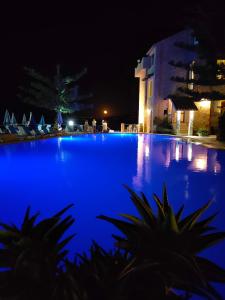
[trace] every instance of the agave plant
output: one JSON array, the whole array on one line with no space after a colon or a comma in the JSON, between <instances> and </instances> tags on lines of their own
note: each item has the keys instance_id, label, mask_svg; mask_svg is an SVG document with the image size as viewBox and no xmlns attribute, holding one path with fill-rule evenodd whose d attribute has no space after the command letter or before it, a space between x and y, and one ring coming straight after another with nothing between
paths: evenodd
<instances>
[{"instance_id":1,"label":"agave plant","mask_svg":"<svg viewBox=\"0 0 225 300\"><path fill-rule=\"evenodd\" d=\"M145 278L145 291L149 290L153 287L158 285L157 290L163 292L157 299L164 299L163 297L173 294L174 289L200 295L208 299L223 299L213 287L211 282L225 282L225 271L214 263L198 255L200 252L217 243L225 238L225 232L215 232L215 228L209 225L218 214L211 215L202 220L198 220L207 209L210 206L211 202L206 203L205 205L186 217L182 218L184 208L183 204L175 214L168 200L166 187L163 188L163 193L162 200L154 193L153 198L157 208L157 212L154 211L146 197L143 193L139 196L130 188L126 187L130 194L131 199L139 214L139 217L126 214L121 214L122 219L116 219L101 215L98 218L105 220L115 225L121 232L123 236L113 235L119 248L129 252L133 258L131 262L125 267L121 274L121 278L130 277L141 278Z\"/></svg>"},{"instance_id":2,"label":"agave plant","mask_svg":"<svg viewBox=\"0 0 225 300\"><path fill-rule=\"evenodd\" d=\"M38 213L31 216L30 208L27 209L21 226L9 225L1 223L2 230L0 232L0 266L1 270L0 275L0 297L4 299L19 299L23 300L30 299L59 299L56 297L62 293L65 295L64 299L78 299L76 296L76 284L70 285L70 290L68 293L68 284L62 284L67 279L63 270L62 264L67 255L68 251L64 249L74 236L74 234L64 238L65 231L75 222L71 215L62 218L63 214L73 205L70 205L51 217L37 222ZM71 292L75 296L71 298Z\"/></svg>"},{"instance_id":3,"label":"agave plant","mask_svg":"<svg viewBox=\"0 0 225 300\"><path fill-rule=\"evenodd\" d=\"M72 269L77 271L77 275L74 276L80 279L78 279L81 285L86 292L87 299L97 299L101 300L114 299L125 299L124 291L122 283L119 277L122 271L125 267L130 261L130 256L126 252L116 249L110 251L106 251L95 242L91 246L89 255L85 254L86 253L77 256L78 260L77 259L76 267Z\"/></svg>"}]
</instances>

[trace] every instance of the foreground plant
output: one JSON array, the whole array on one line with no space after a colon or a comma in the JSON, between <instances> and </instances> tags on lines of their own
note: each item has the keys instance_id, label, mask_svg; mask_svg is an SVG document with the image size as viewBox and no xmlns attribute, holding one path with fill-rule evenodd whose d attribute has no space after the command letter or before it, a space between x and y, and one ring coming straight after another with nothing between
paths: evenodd
<instances>
[{"instance_id":1,"label":"foreground plant","mask_svg":"<svg viewBox=\"0 0 225 300\"><path fill-rule=\"evenodd\" d=\"M200 295L208 299L223 299L212 286L210 282L225 282L225 271L214 263L197 255L202 251L211 246L216 244L225 238L225 232L215 232L215 228L209 225L216 216L216 213L202 220L198 220L206 210L210 206L211 202L206 203L204 206L182 219L182 214L184 210L184 205L175 213L169 203L166 189L164 186L162 199L161 201L157 195L153 194L153 199L157 207L157 213L155 213L146 197L143 193L139 196L133 191L127 187L134 205L139 213L139 217L125 214L120 214L123 219L116 219L101 215L98 218L109 222L115 225L121 232L122 236L114 235L115 240L118 247L130 253L133 258L131 262L124 268L121 274L121 278L131 279L136 278L143 279L142 283L143 299L152 299L147 297L154 291L154 299L164 299L168 296L175 297L174 289L180 290L188 293Z\"/></svg>"},{"instance_id":2,"label":"foreground plant","mask_svg":"<svg viewBox=\"0 0 225 300\"><path fill-rule=\"evenodd\" d=\"M65 233L74 222L74 218L70 215L64 218L63 215L72 205L70 205L48 219L37 222L38 213L33 215L30 214L30 208L28 208L25 215L21 226L9 225L1 223L0 240L1 247L0 252L0 267L2 271L0 273L0 295L1 299L16 299L20 300L33 299L59 299L63 295L64 299L78 299L75 297L69 297L72 292L75 296L78 291L75 281L67 278L64 273L63 268L63 262L69 252L64 248L74 236L73 234L63 239Z\"/></svg>"},{"instance_id":3,"label":"foreground plant","mask_svg":"<svg viewBox=\"0 0 225 300\"><path fill-rule=\"evenodd\" d=\"M130 256L126 253L117 249L106 251L95 242L94 241L88 254L84 253L81 255L77 255L74 262L66 262L66 269L79 284L80 288L85 296L85 299L91 299L106 300L113 299L117 300L122 299L128 299L125 295L125 291L129 289L124 286L124 282L120 279L120 275L123 269L127 266L130 261Z\"/></svg>"}]
</instances>

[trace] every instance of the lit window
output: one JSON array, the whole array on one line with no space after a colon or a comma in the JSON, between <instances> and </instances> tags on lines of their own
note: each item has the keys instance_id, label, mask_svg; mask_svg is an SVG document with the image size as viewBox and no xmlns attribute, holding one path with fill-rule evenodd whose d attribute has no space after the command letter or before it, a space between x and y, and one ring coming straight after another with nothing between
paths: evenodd
<instances>
[{"instance_id":1,"label":"lit window","mask_svg":"<svg viewBox=\"0 0 225 300\"><path fill-rule=\"evenodd\" d=\"M225 60L223 59L218 59L217 62L218 65L222 65L224 66L220 66L224 69L225 65ZM217 79L222 80L220 79L224 79L224 75L223 74L217 74ZM221 70L218 70L218 73L220 73Z\"/></svg>"},{"instance_id":2,"label":"lit window","mask_svg":"<svg viewBox=\"0 0 225 300\"><path fill-rule=\"evenodd\" d=\"M149 80L148 83L148 97L152 97L152 80Z\"/></svg>"},{"instance_id":3,"label":"lit window","mask_svg":"<svg viewBox=\"0 0 225 300\"><path fill-rule=\"evenodd\" d=\"M224 64L225 66L225 60L223 59L218 59L217 62L218 65Z\"/></svg>"},{"instance_id":4,"label":"lit window","mask_svg":"<svg viewBox=\"0 0 225 300\"><path fill-rule=\"evenodd\" d=\"M185 122L185 112L184 111L180 111L180 122Z\"/></svg>"},{"instance_id":5,"label":"lit window","mask_svg":"<svg viewBox=\"0 0 225 300\"><path fill-rule=\"evenodd\" d=\"M189 74L188 78L189 76L189 80L193 80L194 78L194 73L192 69L190 69L189 72L188 76ZM194 85L193 83L189 83L188 86L188 87L191 91L192 89L193 91Z\"/></svg>"}]
</instances>

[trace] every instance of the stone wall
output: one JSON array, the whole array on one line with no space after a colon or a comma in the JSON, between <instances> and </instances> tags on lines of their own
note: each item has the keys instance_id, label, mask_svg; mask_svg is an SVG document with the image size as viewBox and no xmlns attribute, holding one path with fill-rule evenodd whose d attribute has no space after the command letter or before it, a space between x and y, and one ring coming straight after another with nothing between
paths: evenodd
<instances>
[{"instance_id":1,"label":"stone wall","mask_svg":"<svg viewBox=\"0 0 225 300\"><path fill-rule=\"evenodd\" d=\"M195 102L196 105L198 109L198 111L195 111L193 126L194 131L196 131L201 128L201 129L205 129L209 130L210 128L210 111L211 103L209 102L207 106L205 106L200 102Z\"/></svg>"},{"instance_id":2,"label":"stone wall","mask_svg":"<svg viewBox=\"0 0 225 300\"><path fill-rule=\"evenodd\" d=\"M216 131L218 127L218 120L221 113L221 102L223 101L213 101L211 104L211 113L210 122L210 126Z\"/></svg>"}]
</instances>

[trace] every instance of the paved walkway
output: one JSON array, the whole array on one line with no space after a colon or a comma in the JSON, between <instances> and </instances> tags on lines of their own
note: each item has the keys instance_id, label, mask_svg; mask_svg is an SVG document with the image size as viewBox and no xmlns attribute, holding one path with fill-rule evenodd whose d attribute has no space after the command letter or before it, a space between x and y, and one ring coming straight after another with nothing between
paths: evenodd
<instances>
[{"instance_id":1,"label":"paved walkway","mask_svg":"<svg viewBox=\"0 0 225 300\"><path fill-rule=\"evenodd\" d=\"M181 136L183 140L189 141L195 143L199 143L206 147L211 148L225 150L225 142L221 142L217 140L215 135L211 135L209 136Z\"/></svg>"}]
</instances>

